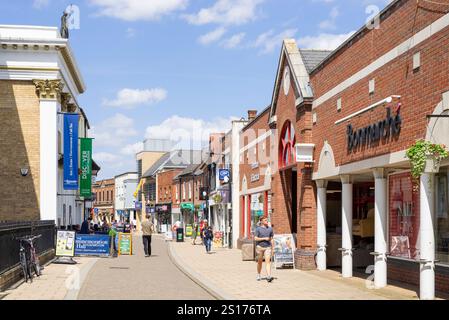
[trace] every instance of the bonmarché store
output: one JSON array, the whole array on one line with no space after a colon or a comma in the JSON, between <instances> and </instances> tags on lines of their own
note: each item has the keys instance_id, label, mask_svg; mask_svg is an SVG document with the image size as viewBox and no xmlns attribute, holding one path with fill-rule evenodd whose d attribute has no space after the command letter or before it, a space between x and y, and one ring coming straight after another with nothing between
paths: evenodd
<instances>
[{"instance_id":1,"label":"bonmarch\u00e9 store","mask_svg":"<svg viewBox=\"0 0 449 320\"><path fill-rule=\"evenodd\" d=\"M410 0L393 1L381 12L378 26L362 28L310 72L310 82L314 92L312 108L314 153L313 178L316 184L316 205L317 267L320 271L330 267L341 268L342 277L351 277L357 272L365 272L367 266L374 266L374 284L376 288L383 288L389 280L397 280L416 285L419 289L421 299L434 299L436 291L449 292L449 160L438 161L438 154L423 160L425 165L417 180L412 175L412 162L406 154L411 149L416 153L427 147L431 150L448 149L449 143L449 55L448 47L449 31L449 15L445 6L429 2Z\"/></svg>"}]
</instances>

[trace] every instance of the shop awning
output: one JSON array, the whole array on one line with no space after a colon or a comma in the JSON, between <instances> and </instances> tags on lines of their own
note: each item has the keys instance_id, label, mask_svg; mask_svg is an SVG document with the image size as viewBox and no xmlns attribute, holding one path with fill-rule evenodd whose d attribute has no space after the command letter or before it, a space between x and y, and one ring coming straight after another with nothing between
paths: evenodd
<instances>
[{"instance_id":1,"label":"shop awning","mask_svg":"<svg viewBox=\"0 0 449 320\"><path fill-rule=\"evenodd\" d=\"M191 210L193 213L194 209L194 205L191 203L181 203L181 209L184 210Z\"/></svg>"}]
</instances>

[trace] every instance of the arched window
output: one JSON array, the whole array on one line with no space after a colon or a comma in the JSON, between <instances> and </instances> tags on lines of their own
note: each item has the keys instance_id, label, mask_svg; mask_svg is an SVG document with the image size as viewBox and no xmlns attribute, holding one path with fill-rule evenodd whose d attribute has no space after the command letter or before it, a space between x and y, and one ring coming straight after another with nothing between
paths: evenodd
<instances>
[{"instance_id":1,"label":"arched window","mask_svg":"<svg viewBox=\"0 0 449 320\"><path fill-rule=\"evenodd\" d=\"M279 147L279 167L282 168L289 166L295 163L295 148L296 140L294 127L290 121L286 121L281 132Z\"/></svg>"}]
</instances>

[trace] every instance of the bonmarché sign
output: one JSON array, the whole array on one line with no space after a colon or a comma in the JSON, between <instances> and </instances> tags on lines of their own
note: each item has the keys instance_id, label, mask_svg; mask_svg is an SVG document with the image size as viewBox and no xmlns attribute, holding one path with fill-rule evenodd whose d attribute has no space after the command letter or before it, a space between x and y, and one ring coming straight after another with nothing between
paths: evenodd
<instances>
[{"instance_id":1,"label":"bonmarch\u00e9 sign","mask_svg":"<svg viewBox=\"0 0 449 320\"><path fill-rule=\"evenodd\" d=\"M387 115L385 119L372 124L365 127L361 129L354 129L350 123L347 127L347 144L349 152L365 145L370 146L378 142L382 139L387 139L390 137L398 136L400 132L402 123L402 119L400 115L400 109L398 109L395 116L392 116L391 112L391 108L386 108Z\"/></svg>"}]
</instances>

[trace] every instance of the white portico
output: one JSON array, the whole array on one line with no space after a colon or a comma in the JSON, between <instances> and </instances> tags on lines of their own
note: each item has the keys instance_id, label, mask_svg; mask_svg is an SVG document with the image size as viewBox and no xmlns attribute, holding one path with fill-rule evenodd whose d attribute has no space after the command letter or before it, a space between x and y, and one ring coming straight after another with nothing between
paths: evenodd
<instances>
[{"instance_id":1,"label":"white portico","mask_svg":"<svg viewBox=\"0 0 449 320\"><path fill-rule=\"evenodd\" d=\"M13 85L34 86L38 101L39 118L35 123L31 120L25 124L20 122L21 130L26 130L27 126L34 126L39 128L39 144L35 147L39 154L39 160L38 169L33 170L30 174L32 178L39 181L38 201L41 220L54 220L57 225L80 224L83 218L84 206L77 191L63 191L62 170L63 146L63 120L62 113L69 112L80 114L79 130L79 137L88 137L89 124L77 101L77 97L85 91L85 86L80 72L67 39L61 37L58 28L52 27L0 25L0 81L10 81ZM25 140L25 152L32 153L35 149L31 150ZM13 89L17 102L17 96L21 94L20 90Z\"/></svg>"}]
</instances>

